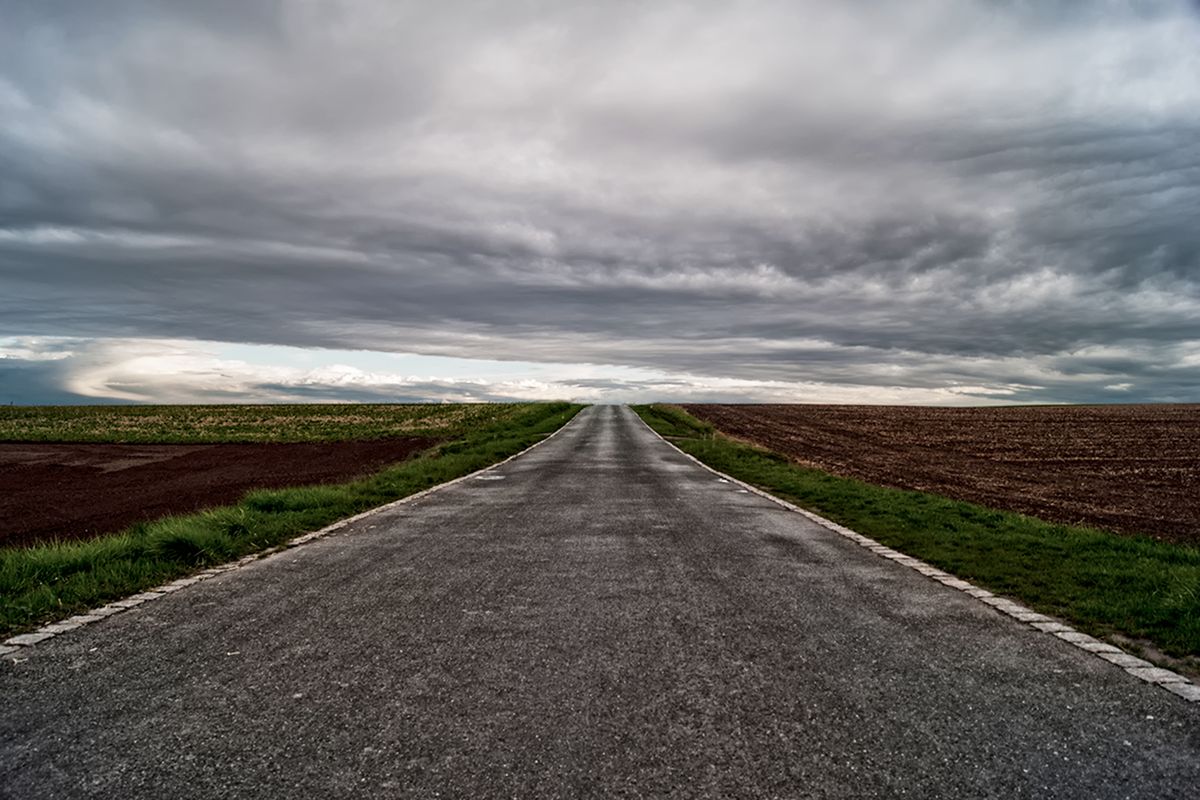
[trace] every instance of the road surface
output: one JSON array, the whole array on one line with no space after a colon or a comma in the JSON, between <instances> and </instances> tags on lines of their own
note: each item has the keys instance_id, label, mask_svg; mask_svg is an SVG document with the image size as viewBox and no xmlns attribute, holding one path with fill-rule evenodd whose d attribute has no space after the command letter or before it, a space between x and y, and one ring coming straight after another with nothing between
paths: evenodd
<instances>
[{"instance_id":1,"label":"road surface","mask_svg":"<svg viewBox=\"0 0 1200 800\"><path fill-rule=\"evenodd\" d=\"M593 406L547 443L490 473L364 519L341 531L24 650L24 663L0 663L0 797L703 797L1196 797L1200 779L1200 708L862 548L697 466L654 436L626 408Z\"/></svg>"}]
</instances>

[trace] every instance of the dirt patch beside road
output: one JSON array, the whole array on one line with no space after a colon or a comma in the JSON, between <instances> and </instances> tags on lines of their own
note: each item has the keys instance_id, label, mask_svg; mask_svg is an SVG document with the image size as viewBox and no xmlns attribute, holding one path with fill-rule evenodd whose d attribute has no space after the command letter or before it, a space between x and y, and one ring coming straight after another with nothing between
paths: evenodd
<instances>
[{"instance_id":1,"label":"dirt patch beside road","mask_svg":"<svg viewBox=\"0 0 1200 800\"><path fill-rule=\"evenodd\" d=\"M840 475L894 487L926 491L1059 522L1093 526L1126 533L1142 533L1176 543L1200 544L1200 405L1141 405L1049 407L961 408L793 405L684 405L689 414L714 424L720 431L784 454L795 460Z\"/></svg>"},{"instance_id":2,"label":"dirt patch beside road","mask_svg":"<svg viewBox=\"0 0 1200 800\"><path fill-rule=\"evenodd\" d=\"M433 439L412 437L386 440L315 443L175 445L0 443L0 545L27 545L53 538L77 539L115 531L137 522L236 502L247 490L343 481L384 468L436 443Z\"/></svg>"}]
</instances>

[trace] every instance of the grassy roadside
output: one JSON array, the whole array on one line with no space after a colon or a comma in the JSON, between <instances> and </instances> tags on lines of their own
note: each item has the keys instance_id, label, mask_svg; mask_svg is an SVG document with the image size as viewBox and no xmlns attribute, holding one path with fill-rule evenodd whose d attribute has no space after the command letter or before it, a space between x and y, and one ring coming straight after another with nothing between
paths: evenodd
<instances>
[{"instance_id":1,"label":"grassy roadside","mask_svg":"<svg viewBox=\"0 0 1200 800\"><path fill-rule=\"evenodd\" d=\"M708 465L992 591L1012 597L1041 612L1055 615L1096 636L1125 637L1144 644L1149 657L1156 651L1183 661L1177 665L1194 674L1200 671L1200 550L1097 530L1056 524L925 493L885 488L795 465L780 455L722 437L709 425L672 406L634 406L634 410L654 429Z\"/></svg>"},{"instance_id":2,"label":"grassy roadside","mask_svg":"<svg viewBox=\"0 0 1200 800\"><path fill-rule=\"evenodd\" d=\"M198 570L265 549L354 514L412 494L500 461L552 433L572 418L583 406L561 403L514 405L489 424L369 477L343 484L248 492L239 504L137 525L117 534L92 539L19 548L0 548L0 634L8 636L147 589Z\"/></svg>"}]
</instances>

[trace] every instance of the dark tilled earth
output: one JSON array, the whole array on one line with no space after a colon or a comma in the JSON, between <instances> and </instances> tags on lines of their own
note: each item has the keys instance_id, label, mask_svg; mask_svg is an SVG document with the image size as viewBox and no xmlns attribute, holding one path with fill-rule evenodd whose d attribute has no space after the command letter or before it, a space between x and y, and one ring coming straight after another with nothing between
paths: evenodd
<instances>
[{"instance_id":1,"label":"dark tilled earth","mask_svg":"<svg viewBox=\"0 0 1200 800\"><path fill-rule=\"evenodd\" d=\"M137 522L235 502L248 490L256 488L276 488L342 481L378 470L435 444L431 439L411 437L385 440L315 443L164 445L0 443L0 545L27 545L50 539L77 539L115 531Z\"/></svg>"},{"instance_id":2,"label":"dark tilled earth","mask_svg":"<svg viewBox=\"0 0 1200 800\"><path fill-rule=\"evenodd\" d=\"M1165 541L1200 545L1200 405L1137 405L980 408L790 405L685 405L687 412L714 425L722 432L784 454L801 463L873 483L934 493L1062 523L1087 525L1130 534L1146 534Z\"/></svg>"}]
</instances>

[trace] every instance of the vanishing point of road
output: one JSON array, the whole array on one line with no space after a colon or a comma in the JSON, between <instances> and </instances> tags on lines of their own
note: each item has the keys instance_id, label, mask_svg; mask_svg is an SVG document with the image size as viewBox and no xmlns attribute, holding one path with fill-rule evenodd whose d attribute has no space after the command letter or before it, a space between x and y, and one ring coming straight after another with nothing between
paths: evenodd
<instances>
[{"instance_id":1,"label":"vanishing point of road","mask_svg":"<svg viewBox=\"0 0 1200 800\"><path fill-rule=\"evenodd\" d=\"M22 662L0 661L0 797L212 798L507 797L696 797L1195 798L1200 795L1200 708L870 551L705 470L657 438L625 407L589 407L551 440L495 470L362 519L336 533L264 559L27 649Z\"/></svg>"}]
</instances>

